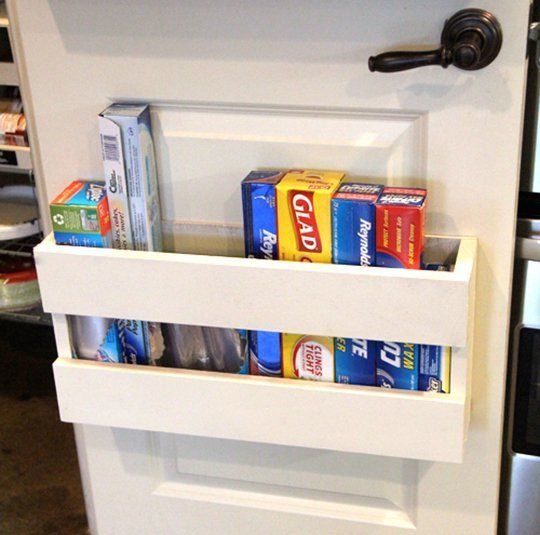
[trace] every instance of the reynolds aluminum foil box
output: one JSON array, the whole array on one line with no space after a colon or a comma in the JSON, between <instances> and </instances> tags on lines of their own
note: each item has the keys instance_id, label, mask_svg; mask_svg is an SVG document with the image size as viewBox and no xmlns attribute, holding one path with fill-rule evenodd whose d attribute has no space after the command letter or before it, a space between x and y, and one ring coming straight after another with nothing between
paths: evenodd
<instances>
[{"instance_id":1,"label":"reynolds aluminum foil box","mask_svg":"<svg viewBox=\"0 0 540 535\"><path fill-rule=\"evenodd\" d=\"M344 176L343 172L304 170L294 170L288 172L282 179L277 186L278 234L279 238L278 242L279 260L285 260L330 263L332 259L331 198L339 186Z\"/></svg>"},{"instance_id":2,"label":"reynolds aluminum foil box","mask_svg":"<svg viewBox=\"0 0 540 535\"><path fill-rule=\"evenodd\" d=\"M162 251L161 217L156 167L149 106L144 104L113 104L101 113L102 148L106 173L110 184L112 173L107 166L123 156L129 206L129 214L134 250ZM118 143L118 135L112 135L114 128L104 130L104 119L118 126L122 143L122 154L114 145L113 136ZM115 166L117 188L120 188L122 171L120 166ZM123 218L125 222L125 205L120 205L123 212Z\"/></svg>"},{"instance_id":3,"label":"reynolds aluminum foil box","mask_svg":"<svg viewBox=\"0 0 540 535\"><path fill-rule=\"evenodd\" d=\"M334 345L335 373L335 381L339 383L355 384L360 385L376 385L377 342L364 339L338 338L334 338Z\"/></svg>"},{"instance_id":4,"label":"reynolds aluminum foil box","mask_svg":"<svg viewBox=\"0 0 540 535\"><path fill-rule=\"evenodd\" d=\"M280 333L268 331L249 331L249 346L250 352L249 356L250 362L250 375L282 376L282 372L281 337Z\"/></svg>"},{"instance_id":5,"label":"reynolds aluminum foil box","mask_svg":"<svg viewBox=\"0 0 540 535\"><path fill-rule=\"evenodd\" d=\"M244 225L245 253L246 257L274 260L278 258L276 198L276 186L284 175L282 171L274 170L251 171L242 183L242 194ZM255 375L281 375L281 340L280 333L265 331L251 331L249 338L250 374Z\"/></svg>"},{"instance_id":6,"label":"reynolds aluminum foil box","mask_svg":"<svg viewBox=\"0 0 540 535\"><path fill-rule=\"evenodd\" d=\"M422 254L424 250L424 238L426 190L417 188L403 188L385 187L376 204L376 266L386 267L414 269L420 269L422 264Z\"/></svg>"},{"instance_id":7,"label":"reynolds aluminum foil box","mask_svg":"<svg viewBox=\"0 0 540 535\"><path fill-rule=\"evenodd\" d=\"M332 236L333 240L332 253L333 263L339 264L360 265L366 266L375 265L376 241L375 236L376 228L375 221L376 213L375 204L383 190L383 186L357 183L343 183L332 198Z\"/></svg>"},{"instance_id":8,"label":"reynolds aluminum foil box","mask_svg":"<svg viewBox=\"0 0 540 535\"><path fill-rule=\"evenodd\" d=\"M78 180L73 182L50 203L50 211L56 244L61 244L77 246L88 246L106 248L111 246L111 225L105 187L104 182L87 182Z\"/></svg>"},{"instance_id":9,"label":"reynolds aluminum foil box","mask_svg":"<svg viewBox=\"0 0 540 535\"><path fill-rule=\"evenodd\" d=\"M245 251L246 257L272 259L278 259L277 232L276 194L276 186L284 175L282 171L272 170L266 171L251 171L242 182L242 192L244 227Z\"/></svg>"},{"instance_id":10,"label":"reynolds aluminum foil box","mask_svg":"<svg viewBox=\"0 0 540 535\"><path fill-rule=\"evenodd\" d=\"M377 342L377 383L380 387L413 390L418 390L419 378L419 346L411 343L385 342Z\"/></svg>"},{"instance_id":11,"label":"reynolds aluminum foil box","mask_svg":"<svg viewBox=\"0 0 540 535\"><path fill-rule=\"evenodd\" d=\"M451 347L428 345L419 345L419 379L418 390L423 391L432 391L444 393L450 393L451 350Z\"/></svg>"},{"instance_id":12,"label":"reynolds aluminum foil box","mask_svg":"<svg viewBox=\"0 0 540 535\"><path fill-rule=\"evenodd\" d=\"M307 379L319 381L334 382L334 341L333 337L311 336L282 333L283 369L283 377Z\"/></svg>"}]
</instances>

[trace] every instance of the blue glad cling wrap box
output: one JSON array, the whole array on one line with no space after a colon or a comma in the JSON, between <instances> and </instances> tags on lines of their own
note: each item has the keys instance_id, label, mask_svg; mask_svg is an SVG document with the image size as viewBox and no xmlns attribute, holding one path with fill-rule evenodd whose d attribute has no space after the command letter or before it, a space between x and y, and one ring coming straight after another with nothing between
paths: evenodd
<instances>
[{"instance_id":1,"label":"blue glad cling wrap box","mask_svg":"<svg viewBox=\"0 0 540 535\"><path fill-rule=\"evenodd\" d=\"M419 379L418 390L423 391L431 391L443 393L450 393L451 350L449 346L419 345Z\"/></svg>"},{"instance_id":2,"label":"blue glad cling wrap box","mask_svg":"<svg viewBox=\"0 0 540 535\"><path fill-rule=\"evenodd\" d=\"M419 368L418 364L419 356L419 345L410 343L386 342L377 342L377 385L386 388L393 388L411 390L418 390L419 380Z\"/></svg>"},{"instance_id":3,"label":"blue glad cling wrap box","mask_svg":"<svg viewBox=\"0 0 540 535\"><path fill-rule=\"evenodd\" d=\"M334 345L335 373L335 381L339 383L362 385L376 385L376 369L377 347L378 342L364 339L338 338L334 338Z\"/></svg>"},{"instance_id":4,"label":"blue glad cling wrap box","mask_svg":"<svg viewBox=\"0 0 540 535\"><path fill-rule=\"evenodd\" d=\"M242 182L242 194L244 225L245 253L246 257L276 260L278 256L276 198L276 186L285 174L278 170L266 170L264 171L251 171ZM264 375L281 376L282 372L281 361L281 340L280 333L265 331L250 331L249 337L250 371L251 375Z\"/></svg>"},{"instance_id":5,"label":"blue glad cling wrap box","mask_svg":"<svg viewBox=\"0 0 540 535\"><path fill-rule=\"evenodd\" d=\"M376 229L376 213L375 204L383 190L383 186L377 185L357 183L343 183L332 198L332 245L333 263L338 264L360 265L365 266L375 265L376 243L375 233Z\"/></svg>"}]
</instances>

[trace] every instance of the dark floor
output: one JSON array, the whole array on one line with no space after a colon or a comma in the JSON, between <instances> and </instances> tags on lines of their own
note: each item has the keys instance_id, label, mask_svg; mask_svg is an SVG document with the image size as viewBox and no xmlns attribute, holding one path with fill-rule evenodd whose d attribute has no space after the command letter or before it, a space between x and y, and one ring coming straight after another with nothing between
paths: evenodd
<instances>
[{"instance_id":1,"label":"dark floor","mask_svg":"<svg viewBox=\"0 0 540 535\"><path fill-rule=\"evenodd\" d=\"M0 326L0 533L8 535L77 535L87 533L86 521L72 426L60 422L57 409L51 365L55 354L54 337L50 327L23 324L1 321Z\"/></svg>"}]
</instances>

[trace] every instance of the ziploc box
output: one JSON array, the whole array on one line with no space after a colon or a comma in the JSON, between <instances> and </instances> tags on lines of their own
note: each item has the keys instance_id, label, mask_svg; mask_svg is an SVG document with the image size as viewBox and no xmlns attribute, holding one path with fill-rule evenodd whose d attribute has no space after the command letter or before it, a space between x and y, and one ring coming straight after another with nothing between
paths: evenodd
<instances>
[{"instance_id":1,"label":"ziploc box","mask_svg":"<svg viewBox=\"0 0 540 535\"><path fill-rule=\"evenodd\" d=\"M278 256L277 232L276 195L276 186L285 174L275 169L265 171L251 171L242 182L242 192L244 227L245 251L246 257L275 260ZM280 333L265 331L250 331L249 337L250 371L251 375L281 375L281 342Z\"/></svg>"},{"instance_id":2,"label":"ziploc box","mask_svg":"<svg viewBox=\"0 0 540 535\"><path fill-rule=\"evenodd\" d=\"M411 390L418 390L419 378L419 345L410 343L389 342L385 341L383 342L377 342L377 385L386 388L393 388Z\"/></svg>"},{"instance_id":3,"label":"ziploc box","mask_svg":"<svg viewBox=\"0 0 540 535\"><path fill-rule=\"evenodd\" d=\"M314 380L319 381L334 382L334 339L330 337L302 335L283 333L282 336L283 360L283 371L284 377Z\"/></svg>"},{"instance_id":4,"label":"ziploc box","mask_svg":"<svg viewBox=\"0 0 540 535\"><path fill-rule=\"evenodd\" d=\"M277 194L278 228L278 251L280 260L285 260L330 263L332 259L331 198L343 179L345 173L332 171L300 170L294 170L288 172L276 186Z\"/></svg>"},{"instance_id":5,"label":"ziploc box","mask_svg":"<svg viewBox=\"0 0 540 535\"><path fill-rule=\"evenodd\" d=\"M415 188L407 188L385 187L376 204L376 266L386 267L414 269L420 269L424 247L425 207L427 193L425 189Z\"/></svg>"},{"instance_id":6,"label":"ziploc box","mask_svg":"<svg viewBox=\"0 0 540 535\"><path fill-rule=\"evenodd\" d=\"M355 338L334 338L334 345L335 373L335 382L340 383L363 385L376 385L376 377L377 341Z\"/></svg>"},{"instance_id":7,"label":"ziploc box","mask_svg":"<svg viewBox=\"0 0 540 535\"><path fill-rule=\"evenodd\" d=\"M366 266L375 265L376 239L375 234L376 228L375 221L376 213L375 204L383 190L383 186L379 185L356 183L343 183L332 198L332 237L333 241L332 252L333 263L338 264L361 265Z\"/></svg>"},{"instance_id":8,"label":"ziploc box","mask_svg":"<svg viewBox=\"0 0 540 535\"><path fill-rule=\"evenodd\" d=\"M111 246L111 227L108 204L104 182L87 182L78 180L73 182L50 203L50 210L55 240L57 244L106 248Z\"/></svg>"},{"instance_id":9,"label":"ziploc box","mask_svg":"<svg viewBox=\"0 0 540 535\"><path fill-rule=\"evenodd\" d=\"M451 350L451 348L446 346L419 345L419 379L418 390L423 391L433 391L443 393L450 393Z\"/></svg>"},{"instance_id":10,"label":"ziploc box","mask_svg":"<svg viewBox=\"0 0 540 535\"><path fill-rule=\"evenodd\" d=\"M126 232L116 232L115 239L128 241L127 248L129 248L129 237L127 222L129 218L134 250L162 251L161 217L156 164L152 137L149 106L145 104L121 104L117 103L110 106L100 114L100 127L102 146L102 154L108 185L108 191L115 216L118 214L120 224L126 224ZM125 166L122 170L122 158Z\"/></svg>"}]
</instances>

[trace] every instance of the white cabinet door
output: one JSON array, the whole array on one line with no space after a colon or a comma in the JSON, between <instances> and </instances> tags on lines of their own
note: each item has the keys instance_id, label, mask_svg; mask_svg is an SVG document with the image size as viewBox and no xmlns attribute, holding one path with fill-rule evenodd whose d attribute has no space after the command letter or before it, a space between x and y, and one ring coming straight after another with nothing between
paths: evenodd
<instances>
[{"instance_id":1,"label":"white cabinet door","mask_svg":"<svg viewBox=\"0 0 540 535\"><path fill-rule=\"evenodd\" d=\"M339 168L386 183L425 186L429 191L428 233L478 237L479 241L471 422L463 463L453 464L174 434L85 425L76 430L92 529L99 534L170 533L349 533L488 534L496 531L509 303L524 86L529 6L527 0L485 0L477 5L494 13L502 25L505 41L495 62L479 72L430 66L392 74L370 73L368 57L387 50L436 48L445 20L464 7L477 7L469 1L391 0L222 0L116 0L11 0L8 4L31 131L41 198L48 201L75 177L102 177L96 116L111 100L140 100L152 103L165 230L171 247L181 250L201 236L215 252L238 252L238 242L219 238L222 224L238 228L241 223L239 181L249 169L262 166ZM57 323L60 357L69 356L61 317ZM199 224L191 238L185 230L187 222ZM206 403L202 392L194 413ZM387 441L399 440L389 428Z\"/></svg>"}]
</instances>

